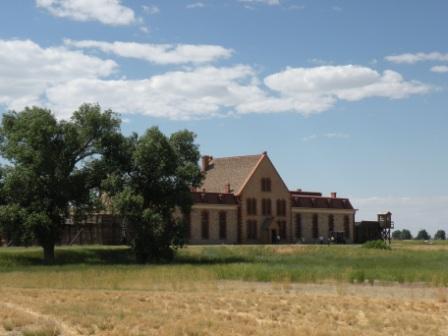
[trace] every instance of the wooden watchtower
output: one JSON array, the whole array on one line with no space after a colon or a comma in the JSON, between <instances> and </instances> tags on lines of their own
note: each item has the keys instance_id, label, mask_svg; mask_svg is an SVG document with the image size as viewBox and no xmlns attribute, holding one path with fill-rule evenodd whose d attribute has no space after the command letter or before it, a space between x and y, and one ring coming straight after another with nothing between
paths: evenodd
<instances>
[{"instance_id":1,"label":"wooden watchtower","mask_svg":"<svg viewBox=\"0 0 448 336\"><path fill-rule=\"evenodd\" d=\"M394 223L392 220L392 213L390 212L386 212L388 213L378 214L377 216L382 238L385 242L390 244L391 242L391 230L394 229Z\"/></svg>"}]
</instances>

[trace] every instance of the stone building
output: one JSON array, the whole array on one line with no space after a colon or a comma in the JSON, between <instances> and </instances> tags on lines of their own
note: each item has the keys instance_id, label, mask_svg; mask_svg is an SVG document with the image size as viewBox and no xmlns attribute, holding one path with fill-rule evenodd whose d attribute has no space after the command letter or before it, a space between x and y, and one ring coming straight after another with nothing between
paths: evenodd
<instances>
[{"instance_id":1,"label":"stone building","mask_svg":"<svg viewBox=\"0 0 448 336\"><path fill-rule=\"evenodd\" d=\"M334 237L335 241L350 243L354 241L354 224L355 210L347 198L339 198L334 192L327 198L318 192L290 191L266 153L255 155L215 158L206 155L202 159L202 167L205 177L202 187L198 190L193 191L194 204L188 218L187 241L192 244L240 244L293 243L297 242L314 243Z\"/></svg>"}]
</instances>

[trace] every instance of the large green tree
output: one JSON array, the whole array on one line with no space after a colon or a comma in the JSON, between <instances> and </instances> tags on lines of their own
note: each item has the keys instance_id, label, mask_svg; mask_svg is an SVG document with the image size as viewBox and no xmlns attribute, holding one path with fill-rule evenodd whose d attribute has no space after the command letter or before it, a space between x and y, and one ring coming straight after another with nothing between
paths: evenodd
<instances>
[{"instance_id":1,"label":"large green tree","mask_svg":"<svg viewBox=\"0 0 448 336\"><path fill-rule=\"evenodd\" d=\"M1 195L4 202L0 209L0 225L14 239L23 243L35 240L43 247L45 260L51 263L54 259L54 247L59 238L62 225L67 215L75 215L92 209L98 200L98 190L105 171L103 159L104 155L110 156L109 144L114 144L119 136L120 119L111 110L104 111L97 105L84 104L76 111L68 121L58 120L51 111L37 107L27 108L20 112L9 112L3 115L0 130L0 153L7 163L2 170L1 183Z\"/></svg>"},{"instance_id":2,"label":"large green tree","mask_svg":"<svg viewBox=\"0 0 448 336\"><path fill-rule=\"evenodd\" d=\"M133 234L132 244L138 261L143 263L152 260L170 260L173 256L174 249L182 245L184 233L184 222L173 215L176 209L181 213L185 214L189 212L192 204L191 193L191 188L200 186L202 180L202 176L198 163L200 156L198 147L195 143L195 134L186 130L177 132L168 137L163 134L157 127L149 128L142 136L133 135L122 139L121 143L116 143L116 150L110 152L108 168L113 170L103 184L103 189L111 200L114 209L123 219Z\"/></svg>"},{"instance_id":3,"label":"large green tree","mask_svg":"<svg viewBox=\"0 0 448 336\"><path fill-rule=\"evenodd\" d=\"M394 232L393 230L392 237L395 240L401 240L402 238L402 232L399 230L395 230Z\"/></svg>"},{"instance_id":4,"label":"large green tree","mask_svg":"<svg viewBox=\"0 0 448 336\"><path fill-rule=\"evenodd\" d=\"M434 239L437 240L446 240L446 232L443 230L438 230L435 234Z\"/></svg>"},{"instance_id":5,"label":"large green tree","mask_svg":"<svg viewBox=\"0 0 448 336\"><path fill-rule=\"evenodd\" d=\"M406 229L403 229L401 232L401 239L404 240L408 240L413 239L412 235L410 231Z\"/></svg>"},{"instance_id":6,"label":"large green tree","mask_svg":"<svg viewBox=\"0 0 448 336\"><path fill-rule=\"evenodd\" d=\"M418 240L427 240L431 239L431 238L427 231L423 229L419 231L415 239Z\"/></svg>"}]
</instances>

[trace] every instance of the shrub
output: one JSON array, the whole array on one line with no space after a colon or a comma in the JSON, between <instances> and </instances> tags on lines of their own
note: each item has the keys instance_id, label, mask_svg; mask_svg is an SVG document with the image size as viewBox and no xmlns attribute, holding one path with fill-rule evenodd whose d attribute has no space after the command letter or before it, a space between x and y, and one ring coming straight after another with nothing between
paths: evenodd
<instances>
[{"instance_id":1,"label":"shrub","mask_svg":"<svg viewBox=\"0 0 448 336\"><path fill-rule=\"evenodd\" d=\"M388 245L385 241L381 240L371 240L373 241L368 241L362 245L364 246L362 247L376 249L389 250L391 249L390 245Z\"/></svg>"}]
</instances>

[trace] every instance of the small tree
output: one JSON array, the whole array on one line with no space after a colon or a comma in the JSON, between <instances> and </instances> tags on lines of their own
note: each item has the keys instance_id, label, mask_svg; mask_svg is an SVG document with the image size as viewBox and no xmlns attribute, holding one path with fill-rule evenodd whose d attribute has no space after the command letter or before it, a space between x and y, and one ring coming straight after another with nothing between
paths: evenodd
<instances>
[{"instance_id":1,"label":"small tree","mask_svg":"<svg viewBox=\"0 0 448 336\"><path fill-rule=\"evenodd\" d=\"M401 239L404 240L409 240L413 239L412 235L410 231L406 229L403 229L401 232Z\"/></svg>"},{"instance_id":2,"label":"small tree","mask_svg":"<svg viewBox=\"0 0 448 336\"><path fill-rule=\"evenodd\" d=\"M4 203L0 208L0 225L13 241L20 243L30 243L35 240L43 247L45 261L51 263L54 259L54 247L59 238L61 229L66 217L74 210L83 211L93 207L97 200L97 194L91 191L100 186L102 172L96 168L110 140L119 133L120 121L112 111L102 111L98 105L82 105L73 115L69 121L58 121L49 110L36 107L26 109L21 112L9 112L3 115L0 130L0 153L8 162L2 172L1 195Z\"/></svg>"},{"instance_id":3,"label":"small tree","mask_svg":"<svg viewBox=\"0 0 448 336\"><path fill-rule=\"evenodd\" d=\"M434 238L436 240L446 240L446 234L444 230L438 230L435 235Z\"/></svg>"},{"instance_id":4,"label":"small tree","mask_svg":"<svg viewBox=\"0 0 448 336\"><path fill-rule=\"evenodd\" d=\"M141 138L134 134L128 138L123 137L120 146L121 150L111 152L109 167L113 167L103 185L103 189L111 199L114 210L120 215L133 230L135 235L132 245L138 262L144 263L150 260L172 260L174 249L182 245L184 229L183 222L174 218L173 214L176 208L180 209L183 214L189 212L192 204L191 193L191 187L197 187L201 184L202 176L198 163L200 157L198 146L194 143L195 135L188 131L180 131L167 138L158 128L152 127Z\"/></svg>"},{"instance_id":5,"label":"small tree","mask_svg":"<svg viewBox=\"0 0 448 336\"><path fill-rule=\"evenodd\" d=\"M426 230L422 229L424 230L420 230L417 235L415 239L418 240L428 240L430 239L430 235L428 234Z\"/></svg>"},{"instance_id":6,"label":"small tree","mask_svg":"<svg viewBox=\"0 0 448 336\"><path fill-rule=\"evenodd\" d=\"M402 232L399 230L395 230L392 234L392 238L395 240L401 240L402 238Z\"/></svg>"}]
</instances>

